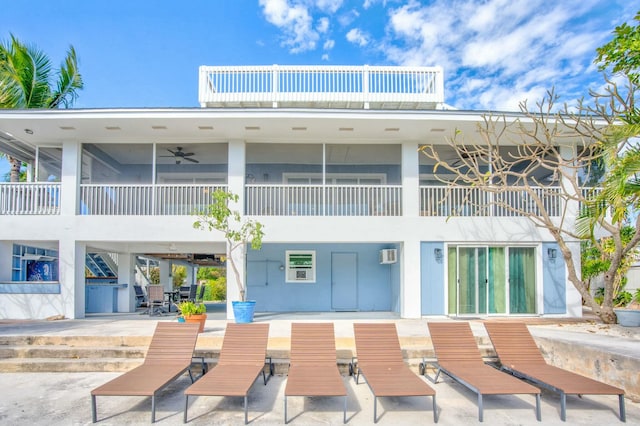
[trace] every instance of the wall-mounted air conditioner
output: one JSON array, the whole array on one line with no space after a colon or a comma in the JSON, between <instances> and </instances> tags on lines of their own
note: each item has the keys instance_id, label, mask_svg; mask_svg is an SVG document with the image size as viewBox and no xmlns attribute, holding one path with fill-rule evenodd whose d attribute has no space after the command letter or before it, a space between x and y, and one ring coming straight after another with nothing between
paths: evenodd
<instances>
[{"instance_id":1,"label":"wall-mounted air conditioner","mask_svg":"<svg viewBox=\"0 0 640 426\"><path fill-rule=\"evenodd\" d=\"M380 250L379 256L379 260L381 264L389 264L396 263L397 261L397 250L395 249L382 249L384 250Z\"/></svg>"}]
</instances>

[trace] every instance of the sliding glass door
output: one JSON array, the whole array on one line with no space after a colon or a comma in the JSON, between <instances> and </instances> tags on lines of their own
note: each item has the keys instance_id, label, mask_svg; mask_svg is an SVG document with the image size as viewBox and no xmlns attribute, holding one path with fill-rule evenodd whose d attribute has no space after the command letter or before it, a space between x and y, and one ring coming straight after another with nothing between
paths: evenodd
<instances>
[{"instance_id":1,"label":"sliding glass door","mask_svg":"<svg viewBox=\"0 0 640 426\"><path fill-rule=\"evenodd\" d=\"M535 313L535 247L472 246L448 247L449 313L457 315L473 315L522 313L531 314Z\"/></svg>"}]
</instances>

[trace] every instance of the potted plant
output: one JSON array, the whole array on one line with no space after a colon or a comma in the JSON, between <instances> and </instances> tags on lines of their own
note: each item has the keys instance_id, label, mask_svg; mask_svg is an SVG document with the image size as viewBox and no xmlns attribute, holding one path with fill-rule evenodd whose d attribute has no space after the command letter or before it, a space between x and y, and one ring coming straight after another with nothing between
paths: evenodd
<instances>
[{"instance_id":1,"label":"potted plant","mask_svg":"<svg viewBox=\"0 0 640 426\"><path fill-rule=\"evenodd\" d=\"M238 260L245 262L246 247L249 243L252 249L257 250L261 248L264 235L263 225L255 220L243 219L237 210L232 210L229 204L237 204L239 199L238 195L218 188L212 195L212 202L205 211L198 213L198 219L193 223L194 228L212 231L216 230L223 233L227 242L227 260L233 271L239 295L240 300L232 302L235 320L240 323L252 322L256 301L246 300L246 288L236 262Z\"/></svg>"},{"instance_id":2,"label":"potted plant","mask_svg":"<svg viewBox=\"0 0 640 426\"><path fill-rule=\"evenodd\" d=\"M617 307L613 309L620 325L630 327L640 327L640 289L637 289L634 295L632 297L630 293L625 291L625 297L623 302Z\"/></svg>"},{"instance_id":3,"label":"potted plant","mask_svg":"<svg viewBox=\"0 0 640 426\"><path fill-rule=\"evenodd\" d=\"M203 332L205 323L207 318L206 311L206 305L203 303L198 303L188 300L180 302L177 306L181 316L183 317L185 322L192 322L199 323L199 332Z\"/></svg>"}]
</instances>

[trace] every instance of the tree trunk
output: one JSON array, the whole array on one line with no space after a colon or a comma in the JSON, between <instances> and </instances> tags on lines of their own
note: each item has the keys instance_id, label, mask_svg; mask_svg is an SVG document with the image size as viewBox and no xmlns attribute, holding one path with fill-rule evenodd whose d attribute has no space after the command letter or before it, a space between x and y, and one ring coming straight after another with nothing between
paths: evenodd
<instances>
[{"instance_id":1,"label":"tree trunk","mask_svg":"<svg viewBox=\"0 0 640 426\"><path fill-rule=\"evenodd\" d=\"M21 161L18 160L13 157L9 156L8 160L10 164L10 182L19 182L20 176Z\"/></svg>"}]
</instances>

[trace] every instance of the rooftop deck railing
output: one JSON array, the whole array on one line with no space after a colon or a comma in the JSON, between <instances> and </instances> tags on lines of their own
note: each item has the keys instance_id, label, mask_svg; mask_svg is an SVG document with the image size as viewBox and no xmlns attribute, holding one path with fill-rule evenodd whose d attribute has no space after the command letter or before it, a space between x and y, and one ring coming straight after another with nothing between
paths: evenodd
<instances>
[{"instance_id":1,"label":"rooftop deck railing","mask_svg":"<svg viewBox=\"0 0 640 426\"><path fill-rule=\"evenodd\" d=\"M22 183L0 183L0 215L56 215L60 213L60 183Z\"/></svg>"},{"instance_id":2,"label":"rooftop deck railing","mask_svg":"<svg viewBox=\"0 0 640 426\"><path fill-rule=\"evenodd\" d=\"M444 103L444 86L443 73L441 67L402 67L366 66L201 66L199 72L199 101L202 107L294 107L384 109L437 109Z\"/></svg>"}]
</instances>

